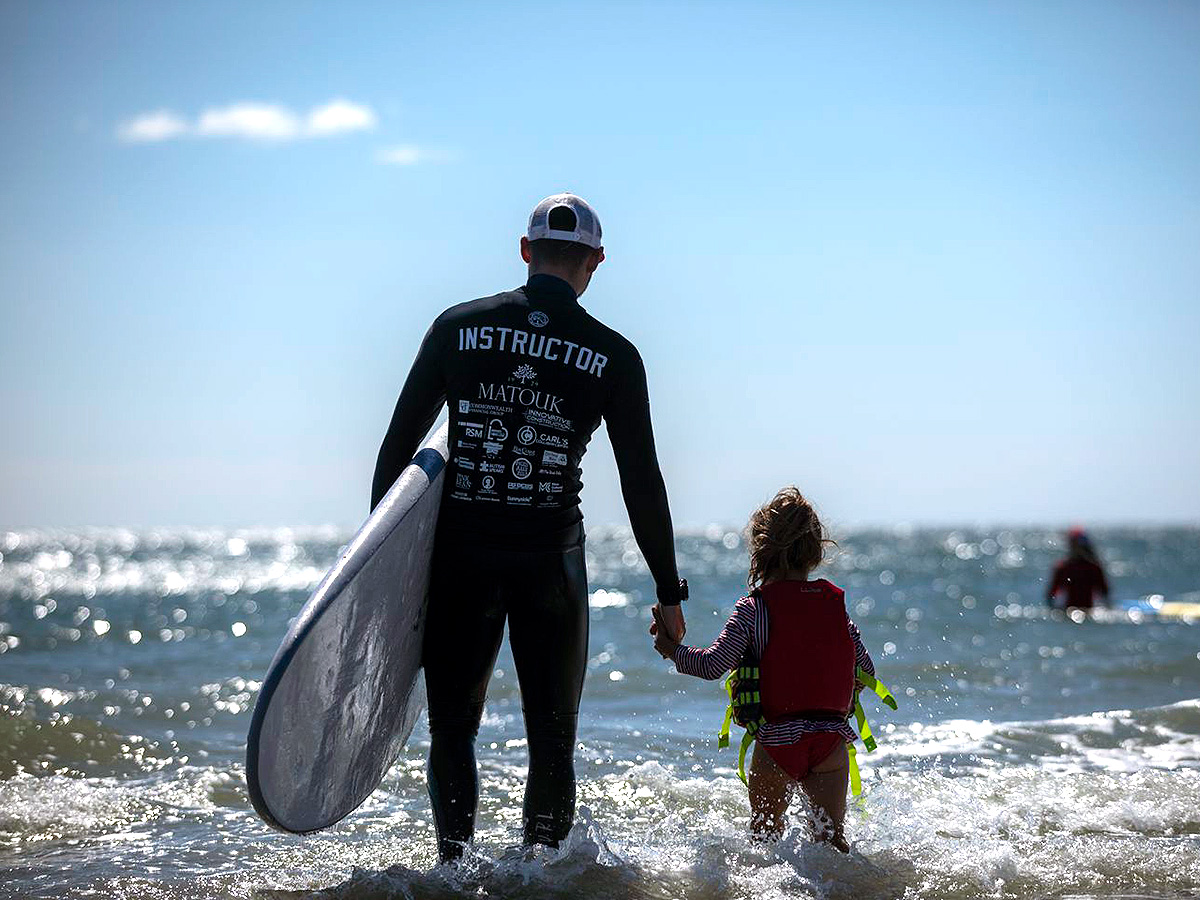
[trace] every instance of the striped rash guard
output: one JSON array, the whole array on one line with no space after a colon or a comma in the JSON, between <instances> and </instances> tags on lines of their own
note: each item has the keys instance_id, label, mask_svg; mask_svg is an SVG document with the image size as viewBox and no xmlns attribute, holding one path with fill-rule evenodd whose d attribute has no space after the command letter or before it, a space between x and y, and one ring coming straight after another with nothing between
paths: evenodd
<instances>
[{"instance_id":1,"label":"striped rash guard","mask_svg":"<svg viewBox=\"0 0 1200 900\"><path fill-rule=\"evenodd\" d=\"M710 680L716 680L739 665L749 649L757 659L763 659L766 649L769 626L766 601L753 595L741 599L715 641L707 649L679 645L674 652L673 660L678 672ZM763 723L757 733L757 740L765 746L781 746L795 743L808 734L833 731L852 743L859 737L846 720L836 721L825 719L790 717ZM848 629L855 648L856 665L871 675L875 673L874 664L862 641L859 630L847 616Z\"/></svg>"}]
</instances>

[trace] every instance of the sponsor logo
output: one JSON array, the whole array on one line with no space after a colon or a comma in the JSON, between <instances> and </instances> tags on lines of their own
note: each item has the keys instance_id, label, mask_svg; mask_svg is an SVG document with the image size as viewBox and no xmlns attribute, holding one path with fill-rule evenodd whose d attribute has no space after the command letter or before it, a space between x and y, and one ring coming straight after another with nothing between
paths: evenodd
<instances>
[{"instance_id":1,"label":"sponsor logo","mask_svg":"<svg viewBox=\"0 0 1200 900\"><path fill-rule=\"evenodd\" d=\"M525 505L527 506L532 505L532 496L509 496L506 501L508 505Z\"/></svg>"},{"instance_id":2,"label":"sponsor logo","mask_svg":"<svg viewBox=\"0 0 1200 900\"><path fill-rule=\"evenodd\" d=\"M517 403L523 406L538 409L550 413L561 414L561 408L562 398L532 388L513 385L491 385L479 384L479 399L507 403Z\"/></svg>"},{"instance_id":3,"label":"sponsor logo","mask_svg":"<svg viewBox=\"0 0 1200 900\"><path fill-rule=\"evenodd\" d=\"M465 437L470 438L479 439L483 437L483 432L482 427L473 425L464 426L464 432Z\"/></svg>"},{"instance_id":4,"label":"sponsor logo","mask_svg":"<svg viewBox=\"0 0 1200 900\"><path fill-rule=\"evenodd\" d=\"M528 320L529 324L536 328L542 328L549 324L550 319L548 315L541 311L531 311L528 316Z\"/></svg>"},{"instance_id":5,"label":"sponsor logo","mask_svg":"<svg viewBox=\"0 0 1200 900\"><path fill-rule=\"evenodd\" d=\"M510 415L513 411L512 407L486 403L484 402L470 402L470 406L473 413L486 416L505 416Z\"/></svg>"},{"instance_id":6,"label":"sponsor logo","mask_svg":"<svg viewBox=\"0 0 1200 900\"><path fill-rule=\"evenodd\" d=\"M512 465L512 470L513 476L520 480L528 479L532 473L533 467L530 461L525 458L517 458Z\"/></svg>"},{"instance_id":7,"label":"sponsor logo","mask_svg":"<svg viewBox=\"0 0 1200 900\"><path fill-rule=\"evenodd\" d=\"M537 375L533 367L528 364L521 364L514 372L511 378L519 382L523 385L537 383Z\"/></svg>"},{"instance_id":8,"label":"sponsor logo","mask_svg":"<svg viewBox=\"0 0 1200 900\"><path fill-rule=\"evenodd\" d=\"M561 493L563 490L563 484L556 482L538 482L538 491L542 493Z\"/></svg>"},{"instance_id":9,"label":"sponsor logo","mask_svg":"<svg viewBox=\"0 0 1200 900\"><path fill-rule=\"evenodd\" d=\"M465 470L475 470L475 462L472 460L460 457L456 457L455 462L458 467Z\"/></svg>"},{"instance_id":10,"label":"sponsor logo","mask_svg":"<svg viewBox=\"0 0 1200 900\"><path fill-rule=\"evenodd\" d=\"M465 414L470 412L471 406L470 401L464 400L458 400L458 412L461 414Z\"/></svg>"},{"instance_id":11,"label":"sponsor logo","mask_svg":"<svg viewBox=\"0 0 1200 900\"><path fill-rule=\"evenodd\" d=\"M469 489L471 486L471 480L469 476L463 473L457 473L455 482L456 488L463 489Z\"/></svg>"},{"instance_id":12,"label":"sponsor logo","mask_svg":"<svg viewBox=\"0 0 1200 900\"><path fill-rule=\"evenodd\" d=\"M482 490L489 492L494 491L495 485L495 479L489 475L483 478L481 484Z\"/></svg>"},{"instance_id":13,"label":"sponsor logo","mask_svg":"<svg viewBox=\"0 0 1200 900\"><path fill-rule=\"evenodd\" d=\"M487 439L490 441L496 441L500 442L505 441L508 437L508 431L500 418L493 418L489 420L487 428Z\"/></svg>"},{"instance_id":14,"label":"sponsor logo","mask_svg":"<svg viewBox=\"0 0 1200 900\"><path fill-rule=\"evenodd\" d=\"M487 456L492 457L498 456L503 448L503 445L499 443L489 441L485 441L483 445L484 450ZM462 446L461 440L458 445ZM473 447L476 445L470 445Z\"/></svg>"},{"instance_id":15,"label":"sponsor logo","mask_svg":"<svg viewBox=\"0 0 1200 900\"><path fill-rule=\"evenodd\" d=\"M568 462L568 458L566 454L550 450L544 450L542 457L542 465L565 466Z\"/></svg>"},{"instance_id":16,"label":"sponsor logo","mask_svg":"<svg viewBox=\"0 0 1200 900\"><path fill-rule=\"evenodd\" d=\"M542 445L547 446L565 449L570 445L567 438L558 435L546 434L538 435L538 443Z\"/></svg>"},{"instance_id":17,"label":"sponsor logo","mask_svg":"<svg viewBox=\"0 0 1200 900\"><path fill-rule=\"evenodd\" d=\"M457 440L457 447L463 449L476 449L478 445L472 442Z\"/></svg>"},{"instance_id":18,"label":"sponsor logo","mask_svg":"<svg viewBox=\"0 0 1200 900\"><path fill-rule=\"evenodd\" d=\"M524 482L514 482L510 481L507 485L508 490L512 491L514 490L533 491L533 484Z\"/></svg>"},{"instance_id":19,"label":"sponsor logo","mask_svg":"<svg viewBox=\"0 0 1200 900\"><path fill-rule=\"evenodd\" d=\"M525 421L538 426L569 433L573 428L571 420L558 415L552 415L539 409L527 408L522 411Z\"/></svg>"},{"instance_id":20,"label":"sponsor logo","mask_svg":"<svg viewBox=\"0 0 1200 900\"><path fill-rule=\"evenodd\" d=\"M537 433L535 429L530 426L523 426L518 432L517 437L519 442L526 445L534 444L537 439Z\"/></svg>"},{"instance_id":21,"label":"sponsor logo","mask_svg":"<svg viewBox=\"0 0 1200 900\"><path fill-rule=\"evenodd\" d=\"M501 473L505 471L505 467L503 464L484 461L481 461L478 467L480 472L491 473Z\"/></svg>"}]
</instances>

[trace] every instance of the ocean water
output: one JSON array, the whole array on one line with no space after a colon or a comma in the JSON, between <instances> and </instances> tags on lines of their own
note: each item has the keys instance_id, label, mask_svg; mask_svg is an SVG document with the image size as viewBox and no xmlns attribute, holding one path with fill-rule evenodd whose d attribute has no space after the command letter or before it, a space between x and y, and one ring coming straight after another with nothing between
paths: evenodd
<instances>
[{"instance_id":1,"label":"ocean water","mask_svg":"<svg viewBox=\"0 0 1200 900\"><path fill-rule=\"evenodd\" d=\"M1095 532L1121 609L1075 620L1043 607L1044 576L1061 549L1059 534L1041 528L864 530L844 533L823 574L841 585L880 671L902 704L894 714L871 707L881 749L861 760L866 794L848 815L849 856L809 843L802 808L780 844L750 844L746 791L735 776L735 752L715 748L723 706L720 685L678 676L653 653L646 631L653 588L628 532L594 530L588 544L592 632L577 759L580 808L576 827L562 849L524 852L520 844L520 807L526 752L515 676L506 650L497 663L479 743L483 790L477 843L461 868L436 868L425 781L427 734L423 722L380 788L359 811L333 830L305 838L272 832L255 817L244 787L244 739L259 682L287 624L350 535L285 529L242 532L102 530L0 533L0 896L96 898L889 898L1200 897L1200 622L1153 613L1157 601L1200 602L1200 528L1129 528ZM738 532L716 527L678 538L680 569L690 580L689 643L709 642L744 589L746 553Z\"/></svg>"}]
</instances>

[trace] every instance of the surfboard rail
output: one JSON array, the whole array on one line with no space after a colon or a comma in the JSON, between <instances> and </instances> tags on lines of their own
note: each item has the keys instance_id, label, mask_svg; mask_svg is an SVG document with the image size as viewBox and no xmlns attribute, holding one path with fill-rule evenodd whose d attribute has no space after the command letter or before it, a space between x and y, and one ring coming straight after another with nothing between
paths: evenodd
<instances>
[{"instance_id":1,"label":"surfboard rail","mask_svg":"<svg viewBox=\"0 0 1200 900\"><path fill-rule=\"evenodd\" d=\"M375 788L409 734L421 707L414 691L419 668L429 565L448 451L445 424L424 445L339 556L294 619L271 662L256 701L247 738L246 777L251 804L262 819L279 830L303 834L327 828L357 808Z\"/></svg>"}]
</instances>

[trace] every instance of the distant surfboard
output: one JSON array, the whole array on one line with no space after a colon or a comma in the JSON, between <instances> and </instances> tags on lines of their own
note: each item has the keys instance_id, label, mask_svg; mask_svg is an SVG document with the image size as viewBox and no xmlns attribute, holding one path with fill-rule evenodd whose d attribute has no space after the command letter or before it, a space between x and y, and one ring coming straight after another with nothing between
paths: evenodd
<instances>
[{"instance_id":1,"label":"distant surfboard","mask_svg":"<svg viewBox=\"0 0 1200 900\"><path fill-rule=\"evenodd\" d=\"M247 742L247 785L254 808L269 825L288 832L306 833L330 827L354 810L374 791L406 742L422 709L423 691L417 689L431 556L447 457L447 428L444 424L416 455L316 589L290 627L266 675L255 706Z\"/></svg>"},{"instance_id":2,"label":"distant surfboard","mask_svg":"<svg viewBox=\"0 0 1200 900\"><path fill-rule=\"evenodd\" d=\"M1193 591L1178 596L1175 600L1167 601L1162 594L1149 595L1138 600L1123 605L1146 614L1164 618L1175 618L1189 620L1200 620L1200 591Z\"/></svg>"}]
</instances>

